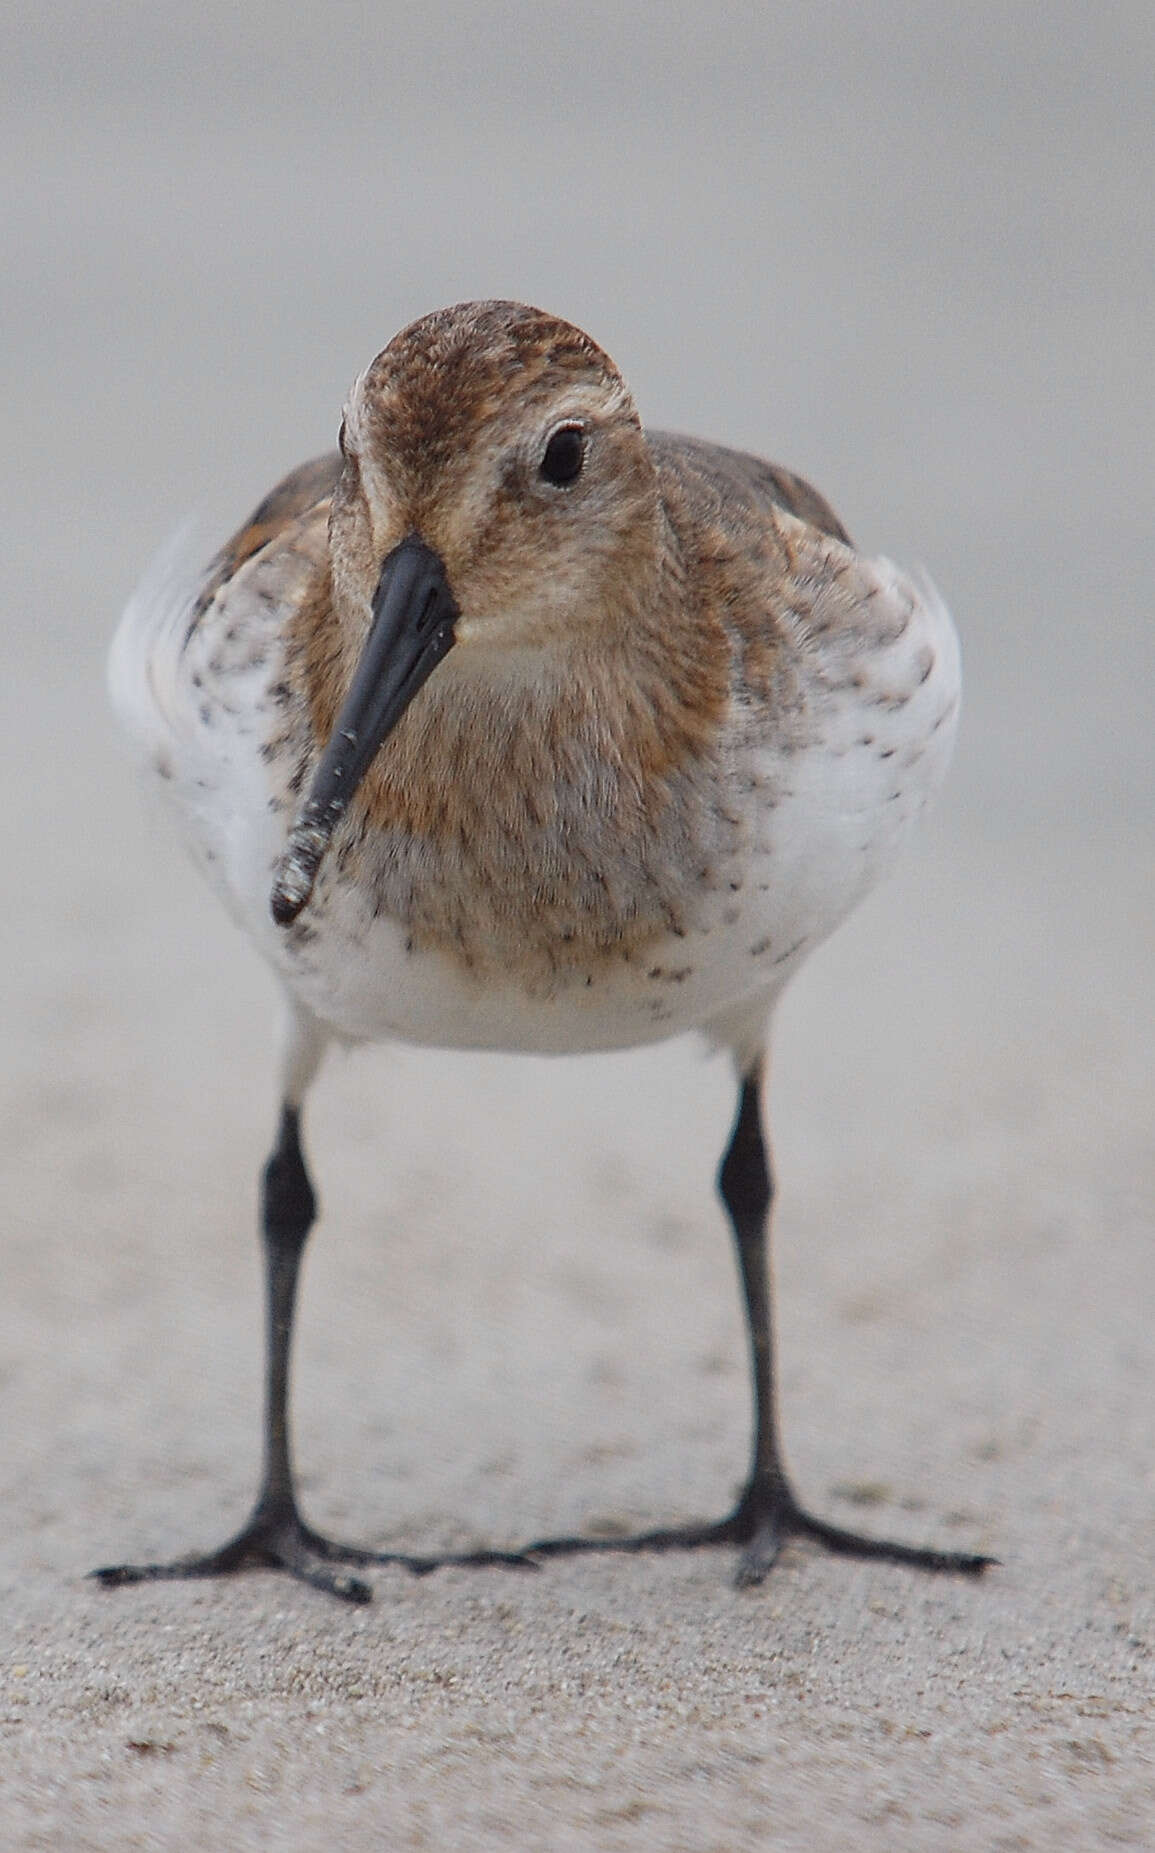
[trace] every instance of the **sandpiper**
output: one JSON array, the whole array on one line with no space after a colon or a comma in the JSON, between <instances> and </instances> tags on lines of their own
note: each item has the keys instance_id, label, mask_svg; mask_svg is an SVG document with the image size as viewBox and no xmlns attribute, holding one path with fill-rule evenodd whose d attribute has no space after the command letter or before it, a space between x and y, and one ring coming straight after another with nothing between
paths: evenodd
<instances>
[{"instance_id":1,"label":"sandpiper","mask_svg":"<svg viewBox=\"0 0 1155 1853\"><path fill-rule=\"evenodd\" d=\"M279 1132L262 1177L268 1325L263 1477L251 1518L222 1548L169 1563L113 1566L95 1572L107 1585L271 1565L354 1602L371 1594L349 1567L397 1561L420 1573L445 1562L535 1562L558 1552L738 1545L740 1584L759 1583L791 1535L933 1571L978 1572L992 1559L860 1536L804 1512L783 1470L776 1419L768 1229L772 1184L761 1114L764 1053L773 1005L793 972L881 877L945 775L961 687L956 631L934 587L857 551L824 498L794 473L711 443L644 430L626 383L608 355L573 325L520 303L485 301L434 312L398 334L352 386L335 453L293 471L207 566L192 575L164 560L130 602L112 650L113 699L148 771L170 797L196 859L281 979L285 1001ZM295 1494L286 1403L297 1270L316 1206L301 1147L301 1109L327 1043L394 1037L442 1047L566 1053L629 1047L693 1030L731 1054L739 1105L717 1181L733 1229L749 1328L754 1414L749 1477L730 1515L613 1540L566 1537L453 1557L410 1556L335 1543L304 1523Z\"/></svg>"}]
</instances>

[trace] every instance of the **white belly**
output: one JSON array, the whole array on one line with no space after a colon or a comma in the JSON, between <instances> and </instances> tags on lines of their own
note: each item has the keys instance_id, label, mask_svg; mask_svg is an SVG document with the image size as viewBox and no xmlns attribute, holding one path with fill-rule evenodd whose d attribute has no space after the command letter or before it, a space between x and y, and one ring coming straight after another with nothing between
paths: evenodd
<instances>
[{"instance_id":1,"label":"white belly","mask_svg":"<svg viewBox=\"0 0 1155 1853\"><path fill-rule=\"evenodd\" d=\"M478 962L414 939L358 882L344 879L336 842L311 905L288 931L273 924L268 899L292 813L269 802L284 792L285 766L270 766L264 745L277 662L271 636L238 643L231 661L207 627L187 641L180 603L127 616L112 670L119 705L178 814L194 854L238 920L299 1002L339 1035L356 1041L395 1037L429 1045L534 1052L587 1052L625 1048L749 1014L761 1017L796 967L880 878L945 773L954 737L959 683L957 644L948 614L933 593L914 599L911 623L852 662L842 648L826 659L806 643L799 651L799 683L806 689L804 726L781 739L774 715L736 701L717 789L717 810L727 818L728 848L709 868L686 867L684 930L656 932L618 953L612 945L586 964L538 933L534 958L524 958L514 936ZM216 677L213 700L201 692Z\"/></svg>"},{"instance_id":2,"label":"white belly","mask_svg":"<svg viewBox=\"0 0 1155 1853\"><path fill-rule=\"evenodd\" d=\"M741 849L699 894L684 933L658 935L619 958L516 973L516 958L474 969L444 952L412 945L403 926L373 913L362 891L332 880L322 888L300 931L277 929L268 911L268 885L245 898L245 923L294 996L341 1036L356 1040L395 1038L436 1046L550 1053L618 1050L679 1034L746 1011L760 1018L809 951L827 937L883 875L944 770L953 731L952 722L904 770L896 764L902 749L850 744L843 750L811 749L791 761L789 787L763 812L753 799ZM262 854L245 860L270 872L283 843L280 830L269 832Z\"/></svg>"}]
</instances>

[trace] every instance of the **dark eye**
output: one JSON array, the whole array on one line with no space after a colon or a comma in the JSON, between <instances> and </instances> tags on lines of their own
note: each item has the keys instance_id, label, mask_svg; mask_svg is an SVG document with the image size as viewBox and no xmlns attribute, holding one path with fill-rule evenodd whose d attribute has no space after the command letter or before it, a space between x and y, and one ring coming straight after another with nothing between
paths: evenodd
<instances>
[{"instance_id":1,"label":"dark eye","mask_svg":"<svg viewBox=\"0 0 1155 1853\"><path fill-rule=\"evenodd\" d=\"M557 487L567 486L575 481L581 473L585 456L585 433L579 424L565 424L555 429L548 439L541 461L539 473L548 482Z\"/></svg>"},{"instance_id":2,"label":"dark eye","mask_svg":"<svg viewBox=\"0 0 1155 1853\"><path fill-rule=\"evenodd\" d=\"M340 453L343 458L347 457L346 426L346 421L343 416L339 429L337 442Z\"/></svg>"}]
</instances>

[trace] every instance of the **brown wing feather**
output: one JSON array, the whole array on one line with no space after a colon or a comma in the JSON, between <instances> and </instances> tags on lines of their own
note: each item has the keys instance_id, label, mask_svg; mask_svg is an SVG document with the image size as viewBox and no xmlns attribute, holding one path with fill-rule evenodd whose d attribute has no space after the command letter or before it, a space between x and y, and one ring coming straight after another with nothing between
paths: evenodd
<instances>
[{"instance_id":1,"label":"brown wing feather","mask_svg":"<svg viewBox=\"0 0 1155 1853\"><path fill-rule=\"evenodd\" d=\"M690 437L662 432L649 432L647 442L659 470L668 470L677 477L691 514L704 525L712 524L724 504L732 516L743 505L754 517L764 515L769 506L777 506L842 543L851 545L850 537L826 499L801 476L752 455Z\"/></svg>"},{"instance_id":2,"label":"brown wing feather","mask_svg":"<svg viewBox=\"0 0 1155 1853\"><path fill-rule=\"evenodd\" d=\"M331 495L341 471L342 458L334 452L299 466L291 472L266 496L248 519L215 556L197 600L193 616L194 622L211 604L221 589L245 563L301 516Z\"/></svg>"}]
</instances>

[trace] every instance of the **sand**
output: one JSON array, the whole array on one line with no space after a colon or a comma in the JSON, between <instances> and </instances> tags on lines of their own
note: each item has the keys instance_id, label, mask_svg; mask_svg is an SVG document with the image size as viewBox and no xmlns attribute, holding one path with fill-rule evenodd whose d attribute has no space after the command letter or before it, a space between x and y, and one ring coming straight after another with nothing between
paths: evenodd
<instances>
[{"instance_id":1,"label":"sand","mask_svg":"<svg viewBox=\"0 0 1155 1853\"><path fill-rule=\"evenodd\" d=\"M1002 9L685 9L441 8L422 20L333 8L304 19L211 0L192 20L131 7L15 9L1 60L13 267L5 348L4 907L1 1158L7 1211L0 1330L1 1846L15 1848L864 1850L1154 1846L1152 951L1155 935L1151 721L1149 8L1005 19ZM776 1026L773 1095L785 1440L801 1492L843 1522L997 1553L982 1582L938 1580L792 1548L761 1592L735 1592L726 1552L375 1578L375 1604L351 1611L273 1575L105 1592L84 1577L93 1564L216 1543L243 1515L256 1478L260 1329L255 1180L275 1119L271 984L136 792L105 708L101 660L119 605L151 551L192 507L217 536L290 464L331 442L347 382L398 325L436 303L491 292L532 298L583 323L617 356L653 421L760 449L812 474L865 545L930 564L956 611L967 654L967 717L951 789L911 859L801 975ZM725 1225L710 1182L733 1105L725 1066L680 1043L631 1057L551 1063L380 1048L331 1062L308 1124L323 1213L307 1265L295 1394L304 1501L315 1520L350 1539L420 1549L721 1512L742 1475L749 1422L741 1329Z\"/></svg>"}]
</instances>

